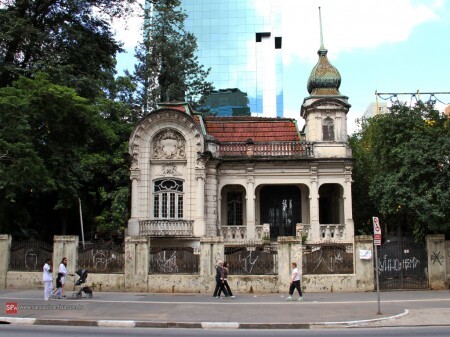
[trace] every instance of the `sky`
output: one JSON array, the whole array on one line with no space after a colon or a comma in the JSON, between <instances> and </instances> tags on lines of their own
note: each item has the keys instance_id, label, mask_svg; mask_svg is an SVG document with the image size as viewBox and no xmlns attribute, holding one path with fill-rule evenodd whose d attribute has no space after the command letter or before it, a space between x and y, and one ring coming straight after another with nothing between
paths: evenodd
<instances>
[{"instance_id":1,"label":"sky","mask_svg":"<svg viewBox=\"0 0 450 337\"><path fill-rule=\"evenodd\" d=\"M317 7L321 7L323 39L330 63L339 70L342 79L340 90L341 94L349 97L349 102L352 106L348 114L348 133L352 135L358 128L356 120L361 117L368 105L376 100L375 92L382 93L419 93L421 100L428 100L430 95L421 93L434 92L449 92L449 94L436 94L438 108L443 109L446 104L450 104L450 0L278 0L281 1L284 75L284 117L296 118L301 126L304 122L300 116L300 109L304 99L308 94L306 86L311 71L318 59L317 52L320 46L319 13ZM132 71L134 62L133 53L140 36L141 18L136 17L125 22L115 22L117 39L123 42L126 52L118 57L118 70L120 74L125 68ZM398 95L399 99L409 103L412 99L411 95ZM248 0L253 2L258 7L258 0Z\"/></svg>"}]
</instances>

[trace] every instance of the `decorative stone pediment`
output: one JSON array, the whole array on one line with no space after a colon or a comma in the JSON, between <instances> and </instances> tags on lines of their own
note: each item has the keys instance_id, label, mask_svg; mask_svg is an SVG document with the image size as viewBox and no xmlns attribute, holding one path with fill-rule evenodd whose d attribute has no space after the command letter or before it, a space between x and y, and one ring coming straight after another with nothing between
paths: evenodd
<instances>
[{"instance_id":1,"label":"decorative stone pediment","mask_svg":"<svg viewBox=\"0 0 450 337\"><path fill-rule=\"evenodd\" d=\"M186 159L185 140L183 136L178 132L174 130L170 129L165 129L157 134L154 138L152 142L152 159Z\"/></svg>"},{"instance_id":2,"label":"decorative stone pediment","mask_svg":"<svg viewBox=\"0 0 450 337\"><path fill-rule=\"evenodd\" d=\"M177 171L177 169L176 165L170 162L166 163L162 166L161 171L161 172L155 175L159 176L182 176L182 174L181 173Z\"/></svg>"}]
</instances>

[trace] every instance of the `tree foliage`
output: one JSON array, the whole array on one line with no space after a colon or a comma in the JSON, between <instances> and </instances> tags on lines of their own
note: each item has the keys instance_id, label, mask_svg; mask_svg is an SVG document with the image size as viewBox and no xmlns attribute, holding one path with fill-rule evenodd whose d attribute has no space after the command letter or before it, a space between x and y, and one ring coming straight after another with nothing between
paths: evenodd
<instances>
[{"instance_id":1,"label":"tree foliage","mask_svg":"<svg viewBox=\"0 0 450 337\"><path fill-rule=\"evenodd\" d=\"M115 54L121 50L120 44L115 40L109 24L106 19L111 17L124 15L128 7L123 5L131 1L109 0L89 0L85 1L69 0L17 0L8 2L5 8L0 8L0 87L8 86L20 76L33 77L36 72L40 71L48 73L52 82L75 88L82 97L92 98L98 95L106 78L109 74L108 70L115 68Z\"/></svg>"},{"instance_id":2,"label":"tree foliage","mask_svg":"<svg viewBox=\"0 0 450 337\"><path fill-rule=\"evenodd\" d=\"M137 104L132 97L136 87L127 76L115 78L116 53L120 50L120 44L114 38L110 25L110 18L126 15L133 0L44 0L40 1L24 0L3 1L0 10L0 232L17 236L36 235L49 240L53 234L78 234L80 230L78 200L81 200L85 229L90 234L96 231L112 232L123 229L129 216L129 176L128 139L137 117Z\"/></svg>"},{"instance_id":3,"label":"tree foliage","mask_svg":"<svg viewBox=\"0 0 450 337\"><path fill-rule=\"evenodd\" d=\"M356 203L363 201L368 206L360 211L355 207L356 217L360 223L367 223L369 214L364 214L365 211L376 209L388 224L391 230L401 228L405 231L413 232L419 241L428 233L446 233L450 228L450 175L449 165L450 143L450 119L438 112L431 103L420 102L412 108L401 104L393 105L389 114L378 115L364 122L360 133L354 136L351 143L355 159L355 186L362 185L354 190L354 199Z\"/></svg>"},{"instance_id":4,"label":"tree foliage","mask_svg":"<svg viewBox=\"0 0 450 337\"><path fill-rule=\"evenodd\" d=\"M181 2L177 0L162 0L153 2L151 9L146 12L147 19L144 25L144 37L143 41L136 50L136 55L138 62L135 71L135 76L140 85L140 99L144 108L144 114L149 108L154 108L158 102L190 100L211 89L211 84L205 80L210 71L205 69L199 63L195 55L197 44L195 36L184 29L184 22L186 15L180 7Z\"/></svg>"}]
</instances>

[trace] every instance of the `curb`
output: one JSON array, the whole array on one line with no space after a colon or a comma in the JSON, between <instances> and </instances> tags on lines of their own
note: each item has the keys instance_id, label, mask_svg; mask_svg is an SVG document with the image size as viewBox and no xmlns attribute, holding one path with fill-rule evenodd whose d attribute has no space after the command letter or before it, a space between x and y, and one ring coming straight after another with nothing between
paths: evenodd
<instances>
[{"instance_id":1,"label":"curb","mask_svg":"<svg viewBox=\"0 0 450 337\"><path fill-rule=\"evenodd\" d=\"M144 321L122 320L81 320L59 319L44 319L28 318L0 317L0 323L18 325L47 325L70 326L87 326L110 327L117 327L132 328L136 327L143 328L173 328L196 329L320 329L329 328L352 327L360 326L362 324L388 320L400 318L409 314L409 312L406 308L403 313L393 316L367 320L335 322L299 323L250 323L228 322L158 322Z\"/></svg>"}]
</instances>

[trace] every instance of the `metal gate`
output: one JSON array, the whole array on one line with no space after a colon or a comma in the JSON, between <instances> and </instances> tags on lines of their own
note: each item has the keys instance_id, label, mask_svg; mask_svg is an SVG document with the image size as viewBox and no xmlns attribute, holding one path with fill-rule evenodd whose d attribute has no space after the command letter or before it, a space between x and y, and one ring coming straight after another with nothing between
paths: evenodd
<instances>
[{"instance_id":1,"label":"metal gate","mask_svg":"<svg viewBox=\"0 0 450 337\"><path fill-rule=\"evenodd\" d=\"M393 236L387 236L385 242L380 248L378 256L379 262L379 275L380 289L424 289L428 288L428 262L427 253L424 245L417 244L411 237Z\"/></svg>"}]
</instances>

